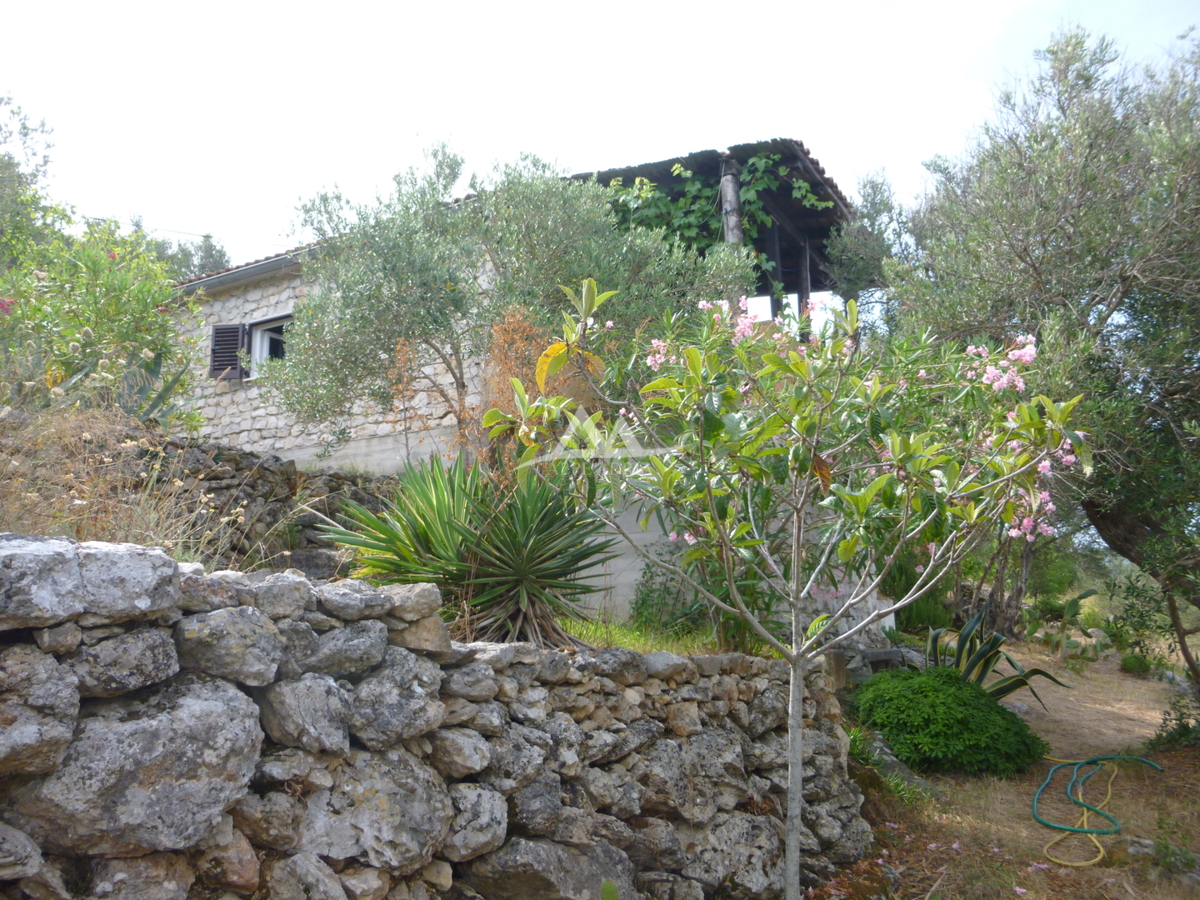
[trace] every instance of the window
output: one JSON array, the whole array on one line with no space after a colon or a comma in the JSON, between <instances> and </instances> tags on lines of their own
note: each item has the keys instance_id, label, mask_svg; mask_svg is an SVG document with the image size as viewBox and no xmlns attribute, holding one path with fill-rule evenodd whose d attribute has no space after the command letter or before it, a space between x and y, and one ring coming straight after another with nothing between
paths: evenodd
<instances>
[{"instance_id":1,"label":"window","mask_svg":"<svg viewBox=\"0 0 1200 900\"><path fill-rule=\"evenodd\" d=\"M286 317L250 325L250 356L251 368L250 377L256 377L262 373L262 366L268 359L285 359L285 326L291 322L291 317Z\"/></svg>"},{"instance_id":2,"label":"window","mask_svg":"<svg viewBox=\"0 0 1200 900\"><path fill-rule=\"evenodd\" d=\"M286 349L285 327L292 321L291 315L247 324L214 325L212 332L209 377L222 380L237 379L249 379L261 374L261 367L268 359L285 359Z\"/></svg>"}]
</instances>

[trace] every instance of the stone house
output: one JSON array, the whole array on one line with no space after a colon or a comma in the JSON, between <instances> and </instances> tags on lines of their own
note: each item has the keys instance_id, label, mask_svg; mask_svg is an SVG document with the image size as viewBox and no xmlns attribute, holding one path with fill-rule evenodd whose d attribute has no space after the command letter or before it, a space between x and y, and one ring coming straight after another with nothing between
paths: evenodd
<instances>
[{"instance_id":1,"label":"stone house","mask_svg":"<svg viewBox=\"0 0 1200 900\"><path fill-rule=\"evenodd\" d=\"M308 288L302 271L304 247L199 277L180 285L185 294L202 294L198 337L206 347L205 378L198 379L194 402L205 418L201 435L249 451L274 453L302 464L314 464L323 445L321 429L303 427L290 421L256 380L256 368L263 360L286 354L286 324ZM770 259L785 291L804 302L811 292L829 289L822 245L834 226L850 218L849 202L802 143L787 138L732 146L724 151L708 150L666 160L576 175L577 179L594 176L603 184L620 177L628 185L639 176L664 186L673 180L671 169L677 162L696 174L736 184L740 165L758 154L773 153L809 184L817 198L830 204L822 209L809 208L783 191L765 201L773 222L755 247ZM383 475L395 472L408 460L419 459L446 447L453 430L448 410L439 410L435 401L429 398L420 412L421 430L414 433L393 410L361 408L350 423L350 439L329 461ZM772 283L764 276L763 293L768 293Z\"/></svg>"},{"instance_id":2,"label":"stone house","mask_svg":"<svg viewBox=\"0 0 1200 900\"><path fill-rule=\"evenodd\" d=\"M289 419L255 377L262 361L286 354L286 326L310 286L303 273L304 247L199 277L180 285L185 294L199 294L201 317L192 334L206 346L204 377L197 379L193 405L204 415L201 436L244 450L278 455L303 467L330 465L378 474L392 474L410 462L450 449L456 432L451 412L428 392L417 399L420 429L411 429L412 412L361 406L348 424L349 440L324 460L325 436L319 427L306 427ZM757 241L756 248L775 264L776 285L764 276L761 286L764 295L781 283L785 292L804 303L812 292L829 290L823 244L837 224L850 220L849 201L803 144L786 138L732 146L724 151L708 150L666 160L572 176L608 183L615 177L630 185L639 176L663 186L673 182L672 168L677 162L698 175L721 179L736 203L739 167L757 154L773 153L797 175L808 182L823 208L808 207L783 190L765 201L773 223ZM631 598L643 564L633 553L608 565L609 597Z\"/></svg>"}]
</instances>

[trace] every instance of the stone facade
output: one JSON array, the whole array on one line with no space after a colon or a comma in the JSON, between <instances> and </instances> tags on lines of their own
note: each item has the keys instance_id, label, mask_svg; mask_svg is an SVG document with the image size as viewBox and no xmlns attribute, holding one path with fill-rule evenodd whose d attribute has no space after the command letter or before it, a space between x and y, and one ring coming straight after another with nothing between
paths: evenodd
<instances>
[{"instance_id":1,"label":"stone facade","mask_svg":"<svg viewBox=\"0 0 1200 900\"><path fill-rule=\"evenodd\" d=\"M395 900L599 900L603 880L614 881L623 900L770 900L781 897L786 768L788 668L783 661L737 655L686 657L667 652L541 650L529 644L460 644L450 641L439 617L440 593L432 584L374 588L358 581L311 582L296 571L256 576L176 564L159 549L0 534L0 791L0 899L206 900L221 896ZM811 886L864 855L873 838L858 810L863 798L847 772L848 743L823 665L816 664L806 679L802 877Z\"/></svg>"},{"instance_id":2,"label":"stone facade","mask_svg":"<svg viewBox=\"0 0 1200 900\"><path fill-rule=\"evenodd\" d=\"M327 433L322 427L296 424L273 402L273 398L254 378L222 379L199 377L192 405L204 415L201 436L243 451L278 454L301 464L315 464ZM413 398L410 408L402 412L360 404L348 424L351 439L328 459L330 465L351 467L376 474L390 474L399 470L406 460L423 458L451 447L455 432L454 418L439 396L422 393ZM208 376L213 325L249 324L291 315L297 303L312 286L301 274L298 263L293 261L256 276L254 266L245 267L246 277L230 279L227 272L225 280L205 289L197 326L184 327L202 342L203 354L201 376ZM449 381L446 371L431 366L431 375ZM405 423L420 422L419 429Z\"/></svg>"}]
</instances>

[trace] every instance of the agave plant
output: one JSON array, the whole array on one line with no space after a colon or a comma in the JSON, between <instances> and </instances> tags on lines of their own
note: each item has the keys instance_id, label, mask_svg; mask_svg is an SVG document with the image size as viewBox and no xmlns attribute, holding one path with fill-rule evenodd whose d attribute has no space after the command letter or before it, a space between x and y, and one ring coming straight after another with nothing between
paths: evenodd
<instances>
[{"instance_id":1,"label":"agave plant","mask_svg":"<svg viewBox=\"0 0 1200 900\"><path fill-rule=\"evenodd\" d=\"M603 523L588 510L578 506L551 479L529 478L508 486L461 457L447 469L435 461L411 467L402 475L398 492L379 515L349 501L344 508L350 528L325 527L333 541L357 548L358 573L381 582L435 582L459 607L462 621L475 638L486 640L530 640L542 645L580 643L561 628L556 619L582 617L577 604L580 597L600 589L580 576L616 556L609 552L616 540L602 535Z\"/></svg>"},{"instance_id":2,"label":"agave plant","mask_svg":"<svg viewBox=\"0 0 1200 900\"><path fill-rule=\"evenodd\" d=\"M966 624L953 642L942 645L941 640L947 629L930 629L926 647L926 666L951 666L958 669L962 678L980 685L993 699L998 700L1026 686L1041 705L1045 706L1029 681L1036 676L1043 676L1064 687L1070 687L1042 668L1025 669L1009 654L1001 648L1007 638L993 631L988 637L981 637L980 626L986 616L988 608L987 604ZM1014 670L1014 674L1001 677L989 684L984 683L993 673L1002 656Z\"/></svg>"}]
</instances>

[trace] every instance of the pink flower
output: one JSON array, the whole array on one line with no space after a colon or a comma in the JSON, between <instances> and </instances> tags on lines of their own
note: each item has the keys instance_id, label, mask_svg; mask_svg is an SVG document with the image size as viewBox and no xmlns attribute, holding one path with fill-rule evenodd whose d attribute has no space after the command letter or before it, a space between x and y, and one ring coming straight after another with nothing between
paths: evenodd
<instances>
[{"instance_id":1,"label":"pink flower","mask_svg":"<svg viewBox=\"0 0 1200 900\"><path fill-rule=\"evenodd\" d=\"M605 324L605 330L611 330L614 326L613 320L607 320Z\"/></svg>"},{"instance_id":2,"label":"pink flower","mask_svg":"<svg viewBox=\"0 0 1200 900\"><path fill-rule=\"evenodd\" d=\"M117 256L115 252L110 251L108 254L108 258L111 260L116 260Z\"/></svg>"},{"instance_id":3,"label":"pink flower","mask_svg":"<svg viewBox=\"0 0 1200 900\"><path fill-rule=\"evenodd\" d=\"M1027 893L1026 889L1019 887L1014 887L1015 892L1020 895L1023 895Z\"/></svg>"},{"instance_id":4,"label":"pink flower","mask_svg":"<svg viewBox=\"0 0 1200 900\"><path fill-rule=\"evenodd\" d=\"M1027 365L1032 364L1036 357L1036 348L1032 343L1022 348L1011 350L1007 355L1009 360Z\"/></svg>"},{"instance_id":5,"label":"pink flower","mask_svg":"<svg viewBox=\"0 0 1200 900\"><path fill-rule=\"evenodd\" d=\"M669 533L668 538L670 541L674 542L678 540L678 536L677 532L673 531Z\"/></svg>"},{"instance_id":6,"label":"pink flower","mask_svg":"<svg viewBox=\"0 0 1200 900\"><path fill-rule=\"evenodd\" d=\"M713 304L709 301L703 300L698 302L697 308L701 310L708 310L713 308Z\"/></svg>"},{"instance_id":7,"label":"pink flower","mask_svg":"<svg viewBox=\"0 0 1200 900\"><path fill-rule=\"evenodd\" d=\"M753 334L756 320L753 316L747 314L739 316L735 323L734 330L734 342L737 343Z\"/></svg>"},{"instance_id":8,"label":"pink flower","mask_svg":"<svg viewBox=\"0 0 1200 900\"><path fill-rule=\"evenodd\" d=\"M738 304L740 308L743 312L748 311L748 296L743 296L739 299Z\"/></svg>"},{"instance_id":9,"label":"pink flower","mask_svg":"<svg viewBox=\"0 0 1200 900\"><path fill-rule=\"evenodd\" d=\"M927 845L927 849L931 851L937 851L941 846L937 843L931 843Z\"/></svg>"},{"instance_id":10,"label":"pink flower","mask_svg":"<svg viewBox=\"0 0 1200 900\"><path fill-rule=\"evenodd\" d=\"M1050 473L1052 465L1048 459L1046 460L1042 460L1038 465L1038 471L1043 474L1047 474Z\"/></svg>"},{"instance_id":11,"label":"pink flower","mask_svg":"<svg viewBox=\"0 0 1200 900\"><path fill-rule=\"evenodd\" d=\"M1021 537L1022 533L1019 528L1011 528L1007 531L1007 535L1012 538L1016 538Z\"/></svg>"},{"instance_id":12,"label":"pink flower","mask_svg":"<svg viewBox=\"0 0 1200 900\"><path fill-rule=\"evenodd\" d=\"M1047 491L1044 490L1039 492L1039 498L1043 504L1051 502L1051 494Z\"/></svg>"},{"instance_id":13,"label":"pink flower","mask_svg":"<svg viewBox=\"0 0 1200 900\"><path fill-rule=\"evenodd\" d=\"M924 572L925 570L925 566L923 565L918 565L915 567L915 571L919 574Z\"/></svg>"},{"instance_id":14,"label":"pink flower","mask_svg":"<svg viewBox=\"0 0 1200 900\"><path fill-rule=\"evenodd\" d=\"M1043 536L1052 537L1056 534L1054 527L1044 523L1039 523L1038 528L1039 531Z\"/></svg>"},{"instance_id":15,"label":"pink flower","mask_svg":"<svg viewBox=\"0 0 1200 900\"><path fill-rule=\"evenodd\" d=\"M695 544L698 540L696 536L689 532L686 532L683 536L685 541L690 545Z\"/></svg>"},{"instance_id":16,"label":"pink flower","mask_svg":"<svg viewBox=\"0 0 1200 900\"><path fill-rule=\"evenodd\" d=\"M925 379L929 377L924 369L920 369L917 377L921 379Z\"/></svg>"},{"instance_id":17,"label":"pink flower","mask_svg":"<svg viewBox=\"0 0 1200 900\"><path fill-rule=\"evenodd\" d=\"M653 352L647 356L646 363L653 371L658 371L668 358L666 352L666 343L659 339L653 339L651 342Z\"/></svg>"},{"instance_id":18,"label":"pink flower","mask_svg":"<svg viewBox=\"0 0 1200 900\"><path fill-rule=\"evenodd\" d=\"M1067 454L1062 457L1061 461L1063 465L1068 467L1072 465L1076 462L1076 457L1071 454Z\"/></svg>"},{"instance_id":19,"label":"pink flower","mask_svg":"<svg viewBox=\"0 0 1200 900\"><path fill-rule=\"evenodd\" d=\"M952 849L956 851L961 851L961 846L960 842L957 841L952 844Z\"/></svg>"},{"instance_id":20,"label":"pink flower","mask_svg":"<svg viewBox=\"0 0 1200 900\"><path fill-rule=\"evenodd\" d=\"M16 298L0 298L0 314L9 314L16 302Z\"/></svg>"}]
</instances>

